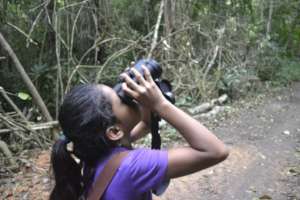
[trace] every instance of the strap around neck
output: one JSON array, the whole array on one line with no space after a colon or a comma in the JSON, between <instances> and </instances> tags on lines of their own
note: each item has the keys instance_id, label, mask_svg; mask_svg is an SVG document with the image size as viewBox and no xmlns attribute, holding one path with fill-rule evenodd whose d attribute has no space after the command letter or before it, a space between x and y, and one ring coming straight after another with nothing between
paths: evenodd
<instances>
[{"instance_id":1,"label":"strap around neck","mask_svg":"<svg viewBox=\"0 0 300 200\"><path fill-rule=\"evenodd\" d=\"M104 168L100 174L97 178L90 191L88 195L87 200L100 200L100 199L108 186L110 183L117 170L126 156L128 155L129 151L122 151L124 152L115 153L117 154L113 155L111 159L106 163Z\"/></svg>"}]
</instances>

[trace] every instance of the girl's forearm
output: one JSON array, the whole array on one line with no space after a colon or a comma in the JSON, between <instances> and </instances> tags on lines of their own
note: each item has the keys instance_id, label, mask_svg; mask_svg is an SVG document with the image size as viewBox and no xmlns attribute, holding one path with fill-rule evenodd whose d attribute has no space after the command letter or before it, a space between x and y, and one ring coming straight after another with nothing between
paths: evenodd
<instances>
[{"instance_id":1,"label":"girl's forearm","mask_svg":"<svg viewBox=\"0 0 300 200\"><path fill-rule=\"evenodd\" d=\"M165 101L164 103L155 109L158 114L169 123L178 130L192 148L201 151L217 153L222 153L226 150L225 146L222 141L220 141L217 137L198 121L187 114L169 102Z\"/></svg>"}]
</instances>

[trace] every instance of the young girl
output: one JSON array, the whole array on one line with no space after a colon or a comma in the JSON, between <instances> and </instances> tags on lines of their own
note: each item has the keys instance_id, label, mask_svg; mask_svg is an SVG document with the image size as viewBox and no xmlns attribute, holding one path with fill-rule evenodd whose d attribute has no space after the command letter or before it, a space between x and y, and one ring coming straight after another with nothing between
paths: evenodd
<instances>
[{"instance_id":1,"label":"young girl","mask_svg":"<svg viewBox=\"0 0 300 200\"><path fill-rule=\"evenodd\" d=\"M122 151L128 151L130 143L143 136L149 130L150 112L154 112L177 129L187 142L189 146L165 150L137 149L131 150L120 166L101 199L106 200L152 200L151 191L156 189L167 180L196 172L221 162L228 156L228 150L220 140L199 122L166 100L152 78L147 68L143 67L144 77L134 69L132 69L138 82L133 81L127 74L122 74L125 81L122 86L123 90L135 100L137 106L129 106L124 104L113 89L104 85L80 85L74 88L66 95L59 114L59 121L65 138L58 140L53 147L51 160L55 178L55 186L50 196L50 200L72 200L86 198L92 184L101 173L104 166L111 156Z\"/></svg>"}]
</instances>

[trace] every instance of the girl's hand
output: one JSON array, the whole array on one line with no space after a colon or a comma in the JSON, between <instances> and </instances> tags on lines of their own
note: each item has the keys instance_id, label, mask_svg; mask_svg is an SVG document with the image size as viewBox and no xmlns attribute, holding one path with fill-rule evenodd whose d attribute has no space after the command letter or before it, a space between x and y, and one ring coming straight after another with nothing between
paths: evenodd
<instances>
[{"instance_id":1,"label":"girl's hand","mask_svg":"<svg viewBox=\"0 0 300 200\"><path fill-rule=\"evenodd\" d=\"M152 78L150 73L148 69L144 66L142 66L144 71L144 73L145 79L135 68L131 68L132 71L135 75L136 79L138 83L134 81L125 73L124 73L120 76L123 77L125 81L122 85L124 91L129 95L135 99L142 107L149 108L150 110L155 112L159 110L161 106L163 106L167 101L156 84Z\"/></svg>"}]
</instances>

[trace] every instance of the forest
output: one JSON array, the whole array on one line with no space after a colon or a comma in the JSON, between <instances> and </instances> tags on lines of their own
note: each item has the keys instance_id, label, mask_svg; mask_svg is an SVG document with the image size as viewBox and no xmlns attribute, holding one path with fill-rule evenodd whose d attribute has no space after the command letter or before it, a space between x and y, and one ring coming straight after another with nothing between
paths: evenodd
<instances>
[{"instance_id":1,"label":"forest","mask_svg":"<svg viewBox=\"0 0 300 200\"><path fill-rule=\"evenodd\" d=\"M116 83L119 76L131 63L143 58L153 58L159 62L163 70L163 77L171 82L176 98L176 106L189 108L226 94L231 102L238 101L250 94L255 95L263 88L288 87L295 82L300 80L300 0L144 0L0 0L0 154L0 178L7 177L24 165L24 160L17 158L25 151L35 149L49 149L59 132L57 120L60 105L66 92L76 85L83 83L100 83L112 86Z\"/></svg>"}]
</instances>

